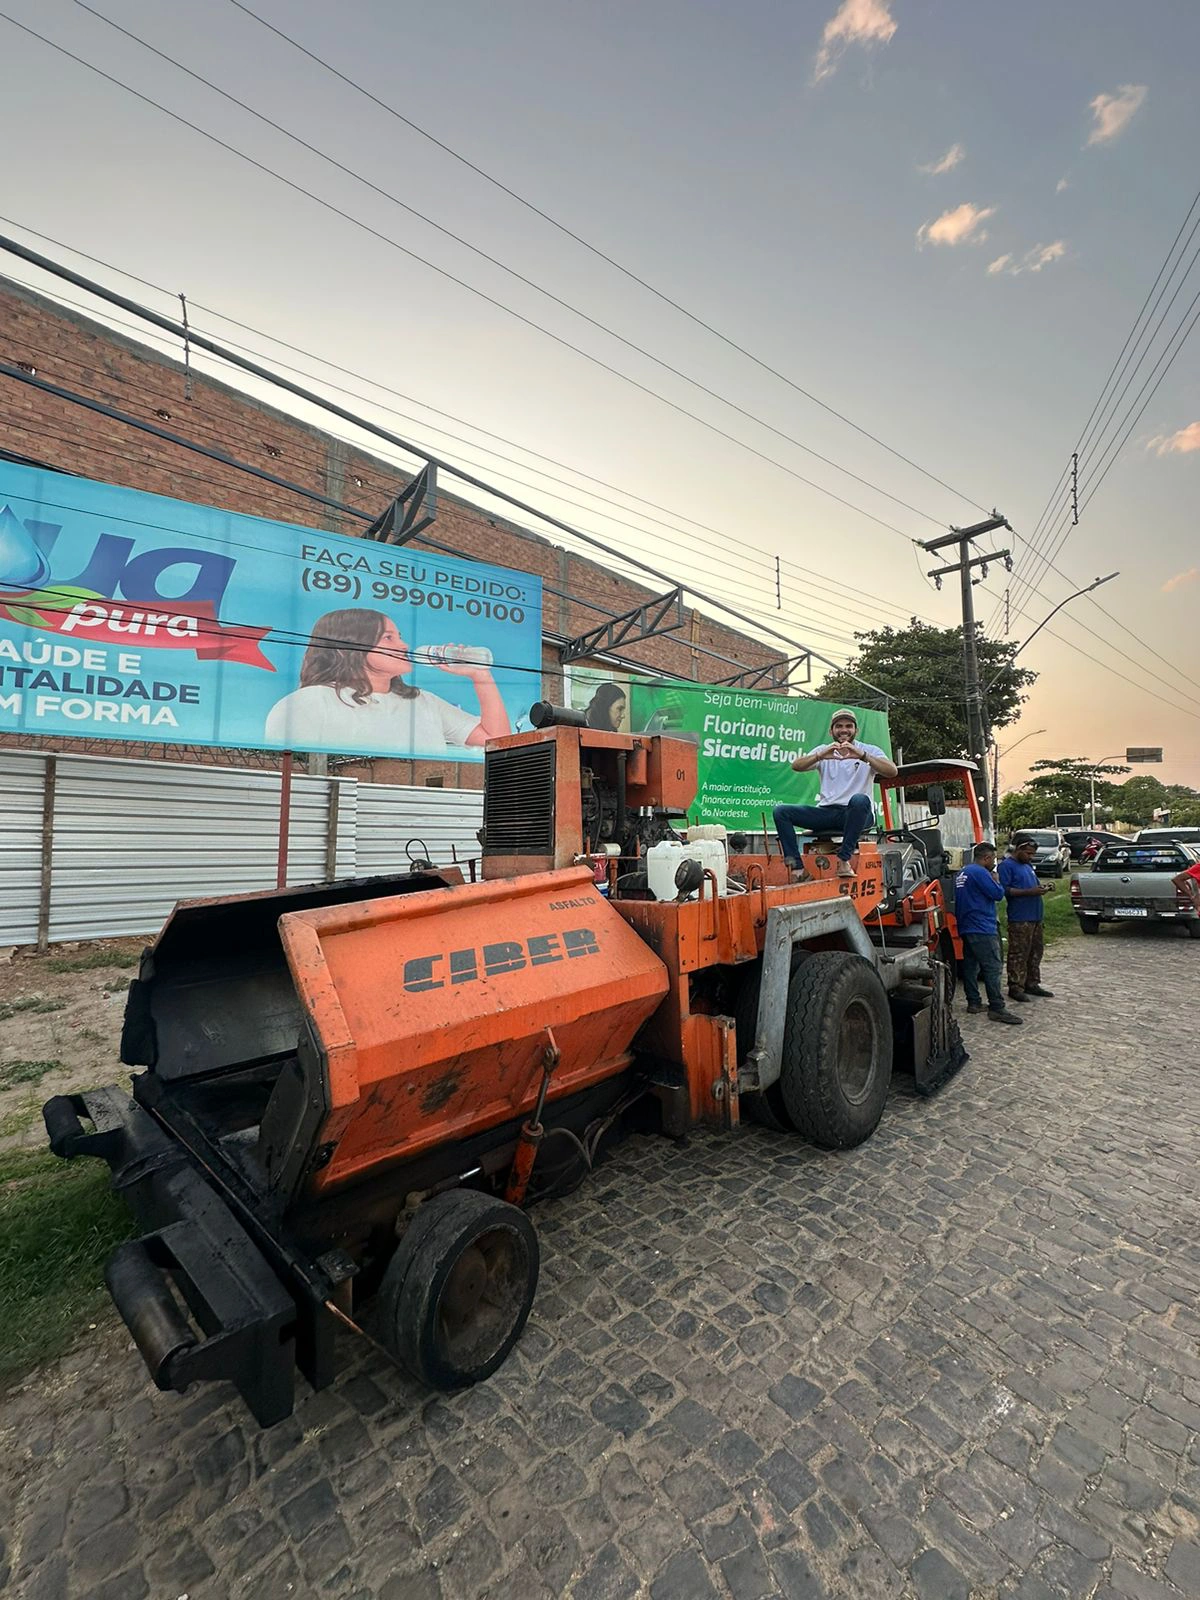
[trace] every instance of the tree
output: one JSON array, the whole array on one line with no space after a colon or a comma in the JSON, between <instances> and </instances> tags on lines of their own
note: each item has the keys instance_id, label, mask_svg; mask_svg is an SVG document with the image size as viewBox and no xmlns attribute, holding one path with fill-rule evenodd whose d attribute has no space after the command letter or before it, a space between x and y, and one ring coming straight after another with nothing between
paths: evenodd
<instances>
[{"instance_id":1,"label":"tree","mask_svg":"<svg viewBox=\"0 0 1200 1600\"><path fill-rule=\"evenodd\" d=\"M859 650L843 670L831 672L816 689L818 697L852 705L883 707L855 678L864 679L890 697L889 719L893 748L901 748L906 762L938 758L969 758L964 679L962 627L939 629L914 619L906 629L885 628L855 634ZM1006 727L1017 719L1027 690L1038 674L1014 665L1017 643L990 639L977 624L981 683L987 688L986 703L993 728Z\"/></svg>"},{"instance_id":2,"label":"tree","mask_svg":"<svg viewBox=\"0 0 1200 1600\"><path fill-rule=\"evenodd\" d=\"M997 832L1009 834L1024 829L1048 827L1052 825L1056 807L1053 798L1047 794L1024 789L1008 793L1000 800L996 816Z\"/></svg>"},{"instance_id":3,"label":"tree","mask_svg":"<svg viewBox=\"0 0 1200 1600\"><path fill-rule=\"evenodd\" d=\"M1094 764L1082 758L1053 758L1034 763L1030 769L1032 775L1024 787L1006 796L998 808L997 821L1007 829L1052 826L1056 815L1079 812L1090 822L1093 777L1098 813L1102 806L1108 809L1122 790L1104 780L1110 776L1128 772L1129 767L1113 764Z\"/></svg>"},{"instance_id":4,"label":"tree","mask_svg":"<svg viewBox=\"0 0 1200 1600\"><path fill-rule=\"evenodd\" d=\"M1111 763L1097 764L1081 758L1056 758L1032 763L1027 788L1054 800L1054 811L1059 813L1076 812L1090 813L1093 787L1098 810L1101 806L1108 807L1118 790L1114 785L1103 780L1112 775L1127 773L1130 769L1126 766Z\"/></svg>"},{"instance_id":5,"label":"tree","mask_svg":"<svg viewBox=\"0 0 1200 1600\"><path fill-rule=\"evenodd\" d=\"M1123 784L1115 791L1113 802L1119 813L1121 820L1146 825L1152 821L1154 810L1170 805L1172 821L1177 821L1176 812L1177 808L1161 781L1149 775L1137 775Z\"/></svg>"}]
</instances>

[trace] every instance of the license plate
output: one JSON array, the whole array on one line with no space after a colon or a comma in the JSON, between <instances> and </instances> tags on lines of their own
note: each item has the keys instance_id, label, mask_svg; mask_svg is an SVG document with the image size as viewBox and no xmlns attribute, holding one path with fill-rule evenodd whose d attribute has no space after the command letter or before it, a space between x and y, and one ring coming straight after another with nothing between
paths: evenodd
<instances>
[{"instance_id":1,"label":"license plate","mask_svg":"<svg viewBox=\"0 0 1200 1600\"><path fill-rule=\"evenodd\" d=\"M1117 907L1112 914L1116 917L1144 917L1148 915L1148 910L1145 908L1131 907Z\"/></svg>"}]
</instances>

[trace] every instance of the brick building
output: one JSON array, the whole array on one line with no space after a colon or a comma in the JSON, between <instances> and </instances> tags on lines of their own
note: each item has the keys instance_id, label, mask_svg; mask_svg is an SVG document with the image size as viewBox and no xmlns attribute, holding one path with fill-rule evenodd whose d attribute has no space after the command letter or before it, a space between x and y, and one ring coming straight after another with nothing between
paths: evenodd
<instances>
[{"instance_id":1,"label":"brick building","mask_svg":"<svg viewBox=\"0 0 1200 1600\"><path fill-rule=\"evenodd\" d=\"M297 487L378 515L408 480L396 466L226 384L193 372L189 392L183 363L0 276L0 359L59 387L291 481ZM0 374L0 452L32 464L204 505L360 536L363 523L297 493ZM525 527L476 507L439 486L435 524L411 544L540 575L544 585L542 693L553 700L563 694L561 645L657 594ZM681 630L622 648L620 664L682 679L719 682L740 670L783 662L781 652L691 609ZM377 758L356 761L344 770L383 781L479 787L481 764L416 762ZM111 754L244 763L248 753L108 741L96 746Z\"/></svg>"}]
</instances>

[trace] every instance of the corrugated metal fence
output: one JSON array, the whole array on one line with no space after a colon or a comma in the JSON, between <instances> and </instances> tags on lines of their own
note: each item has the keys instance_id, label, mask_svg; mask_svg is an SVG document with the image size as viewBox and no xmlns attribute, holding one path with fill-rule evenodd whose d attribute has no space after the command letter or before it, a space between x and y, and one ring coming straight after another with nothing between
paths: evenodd
<instances>
[{"instance_id":1,"label":"corrugated metal fence","mask_svg":"<svg viewBox=\"0 0 1200 1600\"><path fill-rule=\"evenodd\" d=\"M275 887L281 781L278 773L0 749L0 945L96 938L154 932L176 901ZM402 869L413 854L441 863L478 856L477 830L483 822L480 791L369 784L350 779L298 776L293 779L289 833L288 882L295 884Z\"/></svg>"}]
</instances>

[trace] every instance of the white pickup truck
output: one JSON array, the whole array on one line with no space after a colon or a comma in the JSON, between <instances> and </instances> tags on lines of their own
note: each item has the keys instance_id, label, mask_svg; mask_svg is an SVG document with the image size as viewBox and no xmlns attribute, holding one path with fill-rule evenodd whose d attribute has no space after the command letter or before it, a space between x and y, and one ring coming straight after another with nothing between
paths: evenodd
<instances>
[{"instance_id":1,"label":"white pickup truck","mask_svg":"<svg viewBox=\"0 0 1200 1600\"><path fill-rule=\"evenodd\" d=\"M1084 934L1097 934L1104 921L1169 922L1183 924L1191 938L1200 938L1200 918L1191 899L1174 888L1173 878L1200 859L1198 847L1175 842L1147 843L1135 842L1104 847L1090 872L1072 876L1070 889L1072 904Z\"/></svg>"}]
</instances>

